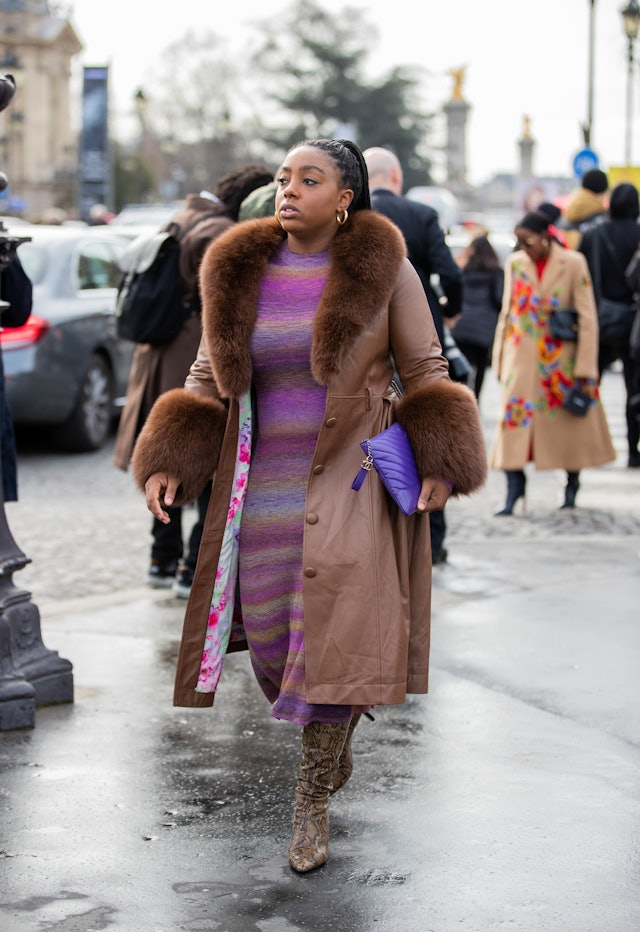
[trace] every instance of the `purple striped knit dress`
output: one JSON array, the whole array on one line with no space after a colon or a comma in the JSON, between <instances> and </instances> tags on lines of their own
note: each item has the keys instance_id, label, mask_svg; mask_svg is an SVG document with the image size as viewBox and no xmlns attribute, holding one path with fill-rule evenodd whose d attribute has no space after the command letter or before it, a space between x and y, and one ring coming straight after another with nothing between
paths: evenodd
<instances>
[{"instance_id":1,"label":"purple striped knit dress","mask_svg":"<svg viewBox=\"0 0 640 932\"><path fill-rule=\"evenodd\" d=\"M325 411L326 389L315 382L310 372L311 327L329 270L329 252L302 255L291 252L286 240L269 264L259 295L257 320L251 344L254 383L257 400L257 442L254 446L240 532L239 581L244 623L253 668L262 690L272 705L271 716L304 725L312 721L341 722L352 716L351 705L310 705L305 701L304 668L302 550L306 488L317 437Z\"/></svg>"}]
</instances>

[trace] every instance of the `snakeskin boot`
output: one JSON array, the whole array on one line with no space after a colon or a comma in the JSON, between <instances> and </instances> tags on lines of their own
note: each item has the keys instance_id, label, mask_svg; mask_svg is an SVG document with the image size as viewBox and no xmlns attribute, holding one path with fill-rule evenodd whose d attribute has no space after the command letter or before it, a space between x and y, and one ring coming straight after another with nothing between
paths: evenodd
<instances>
[{"instance_id":1,"label":"snakeskin boot","mask_svg":"<svg viewBox=\"0 0 640 932\"><path fill-rule=\"evenodd\" d=\"M325 863L328 856L329 830L328 803L334 773L337 769L350 721L342 723L313 722L303 727L302 750L296 789L292 836L288 852L290 866L299 873L307 872Z\"/></svg>"},{"instance_id":2,"label":"snakeskin boot","mask_svg":"<svg viewBox=\"0 0 640 932\"><path fill-rule=\"evenodd\" d=\"M356 713L351 718L347 732L343 749L340 755L337 768L334 772L332 778L332 787L330 791L331 796L348 781L352 774L353 766L351 743L353 732L361 717L361 713Z\"/></svg>"}]
</instances>

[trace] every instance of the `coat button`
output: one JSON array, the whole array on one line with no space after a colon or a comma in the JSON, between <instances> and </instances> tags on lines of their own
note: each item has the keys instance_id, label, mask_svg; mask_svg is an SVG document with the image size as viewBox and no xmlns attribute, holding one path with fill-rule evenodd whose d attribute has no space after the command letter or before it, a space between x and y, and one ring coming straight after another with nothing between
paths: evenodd
<instances>
[{"instance_id":1,"label":"coat button","mask_svg":"<svg viewBox=\"0 0 640 932\"><path fill-rule=\"evenodd\" d=\"M313 474L316 475L320 475L324 470L324 466L322 465L316 465L313 469Z\"/></svg>"},{"instance_id":2,"label":"coat button","mask_svg":"<svg viewBox=\"0 0 640 932\"><path fill-rule=\"evenodd\" d=\"M338 420L334 417L330 417L326 422L326 427L331 428L335 426Z\"/></svg>"},{"instance_id":3,"label":"coat button","mask_svg":"<svg viewBox=\"0 0 640 932\"><path fill-rule=\"evenodd\" d=\"M316 576L316 569L312 567L307 567L304 571L304 575L308 578L312 578Z\"/></svg>"},{"instance_id":4,"label":"coat button","mask_svg":"<svg viewBox=\"0 0 640 932\"><path fill-rule=\"evenodd\" d=\"M317 524L318 520L318 518L317 514L313 513L308 513L306 517L306 521L309 525L313 525Z\"/></svg>"}]
</instances>

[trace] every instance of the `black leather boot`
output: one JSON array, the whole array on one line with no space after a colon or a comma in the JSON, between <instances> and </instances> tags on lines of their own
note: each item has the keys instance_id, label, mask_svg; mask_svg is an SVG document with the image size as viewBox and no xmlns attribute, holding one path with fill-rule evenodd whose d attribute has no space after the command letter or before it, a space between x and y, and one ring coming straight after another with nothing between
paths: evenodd
<instances>
[{"instance_id":1,"label":"black leather boot","mask_svg":"<svg viewBox=\"0 0 640 932\"><path fill-rule=\"evenodd\" d=\"M580 486L579 477L579 472L567 472L567 483L565 489L565 498L561 508L571 508L575 507L575 499Z\"/></svg>"},{"instance_id":2,"label":"black leather boot","mask_svg":"<svg viewBox=\"0 0 640 932\"><path fill-rule=\"evenodd\" d=\"M495 516L507 516L512 515L514 507L519 498L524 498L526 482L525 474L523 470L507 470L505 473L507 480L507 497L505 505L503 509L497 512Z\"/></svg>"}]
</instances>

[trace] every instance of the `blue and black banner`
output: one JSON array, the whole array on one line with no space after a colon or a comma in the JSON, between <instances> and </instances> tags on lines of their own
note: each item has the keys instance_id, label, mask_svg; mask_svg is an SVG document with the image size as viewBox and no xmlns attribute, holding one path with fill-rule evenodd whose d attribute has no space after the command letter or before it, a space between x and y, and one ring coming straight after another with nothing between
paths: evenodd
<instances>
[{"instance_id":1,"label":"blue and black banner","mask_svg":"<svg viewBox=\"0 0 640 932\"><path fill-rule=\"evenodd\" d=\"M82 124L79 151L79 215L81 219L88 220L91 206L98 203L110 206L112 199L112 178L110 154L108 118L109 112L108 77L108 67L85 67L83 74L82 111Z\"/></svg>"}]
</instances>

